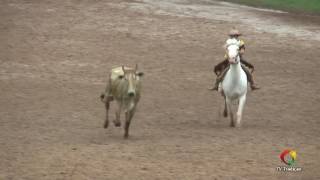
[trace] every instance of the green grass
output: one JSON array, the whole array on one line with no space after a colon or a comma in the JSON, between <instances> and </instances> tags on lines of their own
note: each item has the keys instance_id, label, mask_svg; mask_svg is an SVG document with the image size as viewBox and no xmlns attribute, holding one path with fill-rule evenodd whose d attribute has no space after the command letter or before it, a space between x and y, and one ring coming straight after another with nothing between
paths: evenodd
<instances>
[{"instance_id":1,"label":"green grass","mask_svg":"<svg viewBox=\"0 0 320 180\"><path fill-rule=\"evenodd\" d=\"M229 1L238 3L242 3L247 5L259 7L263 7L281 10L291 11L295 12L310 13L320 14L320 0L226 0Z\"/></svg>"}]
</instances>

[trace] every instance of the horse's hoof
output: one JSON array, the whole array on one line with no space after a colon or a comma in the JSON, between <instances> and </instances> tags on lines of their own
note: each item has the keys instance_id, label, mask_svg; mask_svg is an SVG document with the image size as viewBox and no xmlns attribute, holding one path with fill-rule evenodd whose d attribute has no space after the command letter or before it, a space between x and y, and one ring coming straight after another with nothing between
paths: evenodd
<instances>
[{"instance_id":1,"label":"horse's hoof","mask_svg":"<svg viewBox=\"0 0 320 180\"><path fill-rule=\"evenodd\" d=\"M241 128L241 124L240 123L236 123L235 126L235 128L240 129Z\"/></svg>"}]
</instances>

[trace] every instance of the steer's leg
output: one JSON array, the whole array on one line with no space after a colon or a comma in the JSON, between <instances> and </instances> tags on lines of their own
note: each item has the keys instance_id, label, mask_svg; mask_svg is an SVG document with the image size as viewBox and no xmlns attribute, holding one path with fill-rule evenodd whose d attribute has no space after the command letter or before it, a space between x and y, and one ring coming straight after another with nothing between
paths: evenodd
<instances>
[{"instance_id":1,"label":"steer's leg","mask_svg":"<svg viewBox=\"0 0 320 180\"><path fill-rule=\"evenodd\" d=\"M244 95L240 97L239 100L239 104L237 113L236 126L236 127L240 127L241 123L242 116L243 110L246 100L246 95Z\"/></svg>"},{"instance_id":2,"label":"steer's leg","mask_svg":"<svg viewBox=\"0 0 320 180\"><path fill-rule=\"evenodd\" d=\"M104 100L106 112L106 116L104 126L104 128L108 128L109 122L109 116L110 102L113 101L113 97L109 95L106 93L104 97Z\"/></svg>"},{"instance_id":3,"label":"steer's leg","mask_svg":"<svg viewBox=\"0 0 320 180\"><path fill-rule=\"evenodd\" d=\"M118 105L117 109L115 113L116 117L117 118L113 121L115 126L118 127L120 127L121 126L120 115L122 107L122 102L120 101L119 103L117 100Z\"/></svg>"},{"instance_id":4,"label":"steer's leg","mask_svg":"<svg viewBox=\"0 0 320 180\"><path fill-rule=\"evenodd\" d=\"M101 97L101 101L105 103L106 115L104 126L104 128L108 128L109 122L109 114L110 102L113 101L113 96L111 94L110 88L111 82L110 78L109 81L106 86L105 92L101 94L100 99Z\"/></svg>"},{"instance_id":5,"label":"steer's leg","mask_svg":"<svg viewBox=\"0 0 320 180\"><path fill-rule=\"evenodd\" d=\"M106 116L105 123L104 124L104 128L108 128L109 122L109 117L108 119L109 114L110 102L108 98L107 99L105 102Z\"/></svg>"},{"instance_id":6,"label":"steer's leg","mask_svg":"<svg viewBox=\"0 0 320 180\"><path fill-rule=\"evenodd\" d=\"M133 116L135 112L135 108L131 109L133 110L128 110L126 113L126 118L125 127L125 131L124 138L128 138L129 134L129 127Z\"/></svg>"}]
</instances>

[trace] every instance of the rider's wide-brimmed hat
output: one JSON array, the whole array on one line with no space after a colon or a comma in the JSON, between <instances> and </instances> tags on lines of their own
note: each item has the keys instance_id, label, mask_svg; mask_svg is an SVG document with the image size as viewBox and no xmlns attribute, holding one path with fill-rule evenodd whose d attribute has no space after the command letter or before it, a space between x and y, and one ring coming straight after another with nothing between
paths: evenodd
<instances>
[{"instance_id":1,"label":"rider's wide-brimmed hat","mask_svg":"<svg viewBox=\"0 0 320 180\"><path fill-rule=\"evenodd\" d=\"M239 33L241 32L237 29L234 28L230 30L229 35L232 36L241 36L242 34L243 33Z\"/></svg>"}]
</instances>

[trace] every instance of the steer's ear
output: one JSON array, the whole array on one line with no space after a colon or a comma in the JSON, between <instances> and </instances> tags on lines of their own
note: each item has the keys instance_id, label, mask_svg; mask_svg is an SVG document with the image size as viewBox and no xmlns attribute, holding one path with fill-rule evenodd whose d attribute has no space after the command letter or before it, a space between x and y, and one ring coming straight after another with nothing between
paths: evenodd
<instances>
[{"instance_id":1,"label":"steer's ear","mask_svg":"<svg viewBox=\"0 0 320 180\"><path fill-rule=\"evenodd\" d=\"M145 74L142 72L137 72L136 75L140 77L141 77Z\"/></svg>"}]
</instances>

